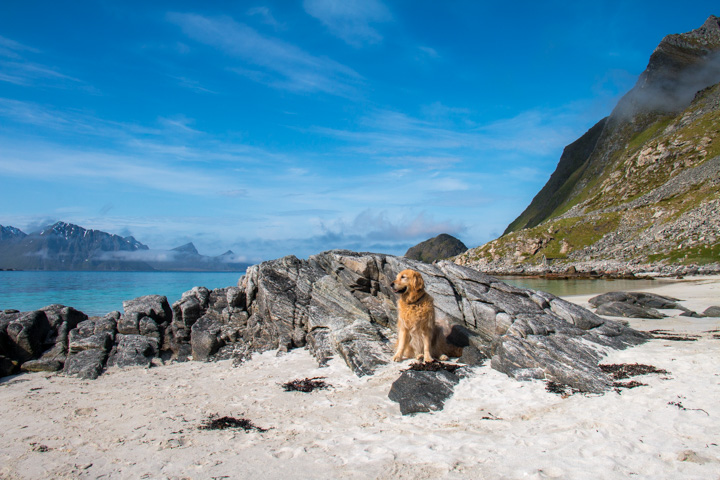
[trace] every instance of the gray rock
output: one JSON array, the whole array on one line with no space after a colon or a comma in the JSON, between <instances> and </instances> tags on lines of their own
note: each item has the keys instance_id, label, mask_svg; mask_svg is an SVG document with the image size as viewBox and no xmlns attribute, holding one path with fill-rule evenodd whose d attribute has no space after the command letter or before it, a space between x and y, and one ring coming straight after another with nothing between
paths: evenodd
<instances>
[{"instance_id":1,"label":"gray rock","mask_svg":"<svg viewBox=\"0 0 720 480\"><path fill-rule=\"evenodd\" d=\"M134 313L138 313L151 318L160 324L164 322L170 322L172 319L172 311L165 296L157 295L146 295L131 300L123 301L123 308L126 315Z\"/></svg>"},{"instance_id":2,"label":"gray rock","mask_svg":"<svg viewBox=\"0 0 720 480\"><path fill-rule=\"evenodd\" d=\"M313 256L304 261L291 256L250 267L238 286L244 292L248 321L239 327L238 335L249 351L284 350L306 345L320 363L339 354L358 376L371 374L378 366L391 360L396 313L396 297L388 285L399 271L411 267L424 275L427 290L434 298L437 316L448 322L455 332L453 343L467 347L469 354L490 358L492 367L512 376L533 370L534 375L571 385L580 390L597 392L609 389L610 381L598 368L597 363L604 355L604 347L621 348L644 342L647 336L619 323L601 317L549 294L510 286L493 277L449 262L441 262L431 265L400 257L343 251L330 251ZM226 314L210 310L216 323L210 339L214 342Z\"/></svg>"},{"instance_id":3,"label":"gray rock","mask_svg":"<svg viewBox=\"0 0 720 480\"><path fill-rule=\"evenodd\" d=\"M77 327L68 333L68 354L63 370L65 374L77 376L86 379L95 379L102 373L110 350L115 340L118 316L115 312L100 318L89 319L78 323Z\"/></svg>"},{"instance_id":4,"label":"gray rock","mask_svg":"<svg viewBox=\"0 0 720 480\"><path fill-rule=\"evenodd\" d=\"M720 317L720 306L710 306L703 312L703 316L706 317Z\"/></svg>"},{"instance_id":5,"label":"gray rock","mask_svg":"<svg viewBox=\"0 0 720 480\"><path fill-rule=\"evenodd\" d=\"M96 379L103 371L107 355L106 351L99 349L90 349L78 352L69 356L64 366L64 374L71 375L83 379Z\"/></svg>"},{"instance_id":6,"label":"gray rock","mask_svg":"<svg viewBox=\"0 0 720 480\"><path fill-rule=\"evenodd\" d=\"M215 320L212 316L203 316L192 326L192 337L191 342L193 359L197 361L207 361L225 344L221 339L222 329L220 323Z\"/></svg>"},{"instance_id":7,"label":"gray rock","mask_svg":"<svg viewBox=\"0 0 720 480\"><path fill-rule=\"evenodd\" d=\"M676 303L681 300L671 297L663 296L655 294L642 292L627 292L618 291L614 292L610 292L596 296L588 300L590 304L596 307L606 303L619 302L634 304L646 307L662 309L678 309L681 307Z\"/></svg>"},{"instance_id":8,"label":"gray rock","mask_svg":"<svg viewBox=\"0 0 720 480\"><path fill-rule=\"evenodd\" d=\"M33 311L20 314L15 318L8 322L5 330L6 332L10 356L22 362L37 358L42 354L45 349L48 337L52 335L52 329L45 313L41 311Z\"/></svg>"},{"instance_id":9,"label":"gray rock","mask_svg":"<svg viewBox=\"0 0 720 480\"><path fill-rule=\"evenodd\" d=\"M600 315L631 318L658 319L665 318L665 315L652 308L630 303L620 302L611 302L607 303L604 303L597 307L596 313Z\"/></svg>"},{"instance_id":10,"label":"gray rock","mask_svg":"<svg viewBox=\"0 0 720 480\"><path fill-rule=\"evenodd\" d=\"M153 359L159 352L159 344L157 339L143 335L131 334L129 335L117 334L117 343L113 348L107 361L107 366L127 367L134 366L141 366L150 367Z\"/></svg>"},{"instance_id":11,"label":"gray rock","mask_svg":"<svg viewBox=\"0 0 720 480\"><path fill-rule=\"evenodd\" d=\"M431 371L425 371L405 370L401 375L392 385L388 397L393 401L398 402L403 415L441 410L444 406L444 402L452 395L455 385L460 381L460 377L455 374L445 370Z\"/></svg>"},{"instance_id":12,"label":"gray rock","mask_svg":"<svg viewBox=\"0 0 720 480\"><path fill-rule=\"evenodd\" d=\"M21 370L25 372L55 372L59 371L63 369L63 363L57 360L52 360L39 359L35 360L31 360L26 362L21 365Z\"/></svg>"},{"instance_id":13,"label":"gray rock","mask_svg":"<svg viewBox=\"0 0 720 480\"><path fill-rule=\"evenodd\" d=\"M17 361L3 355L0 355L0 377L3 377L15 374L18 369L18 363Z\"/></svg>"}]
</instances>

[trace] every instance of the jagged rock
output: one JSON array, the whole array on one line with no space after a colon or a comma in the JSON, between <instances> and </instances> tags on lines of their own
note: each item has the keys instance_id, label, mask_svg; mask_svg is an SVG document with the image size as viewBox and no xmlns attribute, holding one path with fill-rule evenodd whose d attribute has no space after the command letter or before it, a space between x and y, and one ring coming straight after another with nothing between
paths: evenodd
<instances>
[{"instance_id":1,"label":"jagged rock","mask_svg":"<svg viewBox=\"0 0 720 480\"><path fill-rule=\"evenodd\" d=\"M87 319L86 315L72 308L61 305L50 305L39 310L30 312L6 311L0 314L0 355L4 356L9 359L13 366L10 370L5 369L4 373L15 371L17 365L22 364L25 371L32 369L55 370L59 362L61 369L68 352L68 333L70 329L75 328L80 321Z\"/></svg>"},{"instance_id":2,"label":"jagged rock","mask_svg":"<svg viewBox=\"0 0 720 480\"><path fill-rule=\"evenodd\" d=\"M126 315L134 313L138 313L151 318L159 324L171 321L173 312L169 305L166 297L159 295L146 295L131 300L123 301L123 309Z\"/></svg>"},{"instance_id":3,"label":"jagged rock","mask_svg":"<svg viewBox=\"0 0 720 480\"><path fill-rule=\"evenodd\" d=\"M152 360L159 354L159 341L154 337L135 334L126 335L122 334L117 334L117 343L113 348L107 361L107 366L127 367L134 366L143 366L148 367L152 364Z\"/></svg>"},{"instance_id":4,"label":"jagged rock","mask_svg":"<svg viewBox=\"0 0 720 480\"><path fill-rule=\"evenodd\" d=\"M220 323L211 316L204 316L196 321L192 327L192 336L191 340L192 350L192 356L195 361L206 361L221 348L224 344L221 338L222 329Z\"/></svg>"},{"instance_id":5,"label":"jagged rock","mask_svg":"<svg viewBox=\"0 0 720 480\"><path fill-rule=\"evenodd\" d=\"M683 308L677 302L681 300L671 297L663 296L655 294L642 292L624 292L618 291L616 292L610 292L596 296L587 301L592 305L597 307L605 303L616 302L620 302L634 304L647 307L659 309L679 309Z\"/></svg>"},{"instance_id":6,"label":"jagged rock","mask_svg":"<svg viewBox=\"0 0 720 480\"><path fill-rule=\"evenodd\" d=\"M720 317L720 306L710 306L704 311L702 315L705 317Z\"/></svg>"},{"instance_id":7,"label":"jagged rock","mask_svg":"<svg viewBox=\"0 0 720 480\"><path fill-rule=\"evenodd\" d=\"M64 373L86 379L95 379L102 373L110 350L114 342L117 331L118 313L114 312L101 318L88 319L79 323L75 329L71 330L68 336L68 355L64 367Z\"/></svg>"},{"instance_id":8,"label":"jagged rock","mask_svg":"<svg viewBox=\"0 0 720 480\"><path fill-rule=\"evenodd\" d=\"M26 362L21 365L21 370L25 372L55 372L59 371L63 369L63 362L56 360L37 359L39 360L31 360Z\"/></svg>"},{"instance_id":9,"label":"jagged rock","mask_svg":"<svg viewBox=\"0 0 720 480\"><path fill-rule=\"evenodd\" d=\"M403 415L441 410L444 406L444 402L452 395L455 386L460 380L459 376L446 370L428 371L405 370L401 375L392 385L388 397L393 401L398 402Z\"/></svg>"},{"instance_id":10,"label":"jagged rock","mask_svg":"<svg viewBox=\"0 0 720 480\"><path fill-rule=\"evenodd\" d=\"M658 319L664 318L667 316L654 309L635 304L615 301L615 302L604 303L597 307L596 313L600 315L631 318Z\"/></svg>"},{"instance_id":11,"label":"jagged rock","mask_svg":"<svg viewBox=\"0 0 720 480\"><path fill-rule=\"evenodd\" d=\"M17 372L18 368L18 362L14 360L3 355L0 355L0 377L12 375Z\"/></svg>"},{"instance_id":12,"label":"jagged rock","mask_svg":"<svg viewBox=\"0 0 720 480\"><path fill-rule=\"evenodd\" d=\"M487 275L447 262L431 265L400 257L343 251L330 251L313 256L304 261L291 256L250 267L239 285L245 292L249 319L241 334L250 351L294 348L305 344L321 363L331 356L340 355L357 375L366 375L390 360L395 326L395 296L388 285L399 271L410 268L420 271L425 279L427 291L434 297L437 316L455 328L457 344L470 346L491 360L491 366L512 376L526 376L528 371L585 391L604 391L611 383L596 365L604 355L603 347L622 348L645 341L646 336L619 323L601 317L549 294L513 287Z\"/></svg>"},{"instance_id":13,"label":"jagged rock","mask_svg":"<svg viewBox=\"0 0 720 480\"><path fill-rule=\"evenodd\" d=\"M11 357L23 362L39 357L43 352L46 340L51 333L51 327L45 312L39 311L34 311L19 314L7 324L5 331L6 331L9 350Z\"/></svg>"},{"instance_id":14,"label":"jagged rock","mask_svg":"<svg viewBox=\"0 0 720 480\"><path fill-rule=\"evenodd\" d=\"M650 293L638 292L610 292L589 299L590 304L597 307L596 312L601 315L615 316L619 316L631 318L638 318L659 319L667 316L657 311L656 309L674 309L684 311L680 316L698 317L698 314L679 304L679 299Z\"/></svg>"},{"instance_id":15,"label":"jagged rock","mask_svg":"<svg viewBox=\"0 0 720 480\"><path fill-rule=\"evenodd\" d=\"M82 379L96 379L102 373L107 356L107 351L100 349L91 349L82 351L69 356L64 366L64 373L68 375L72 375Z\"/></svg>"}]
</instances>

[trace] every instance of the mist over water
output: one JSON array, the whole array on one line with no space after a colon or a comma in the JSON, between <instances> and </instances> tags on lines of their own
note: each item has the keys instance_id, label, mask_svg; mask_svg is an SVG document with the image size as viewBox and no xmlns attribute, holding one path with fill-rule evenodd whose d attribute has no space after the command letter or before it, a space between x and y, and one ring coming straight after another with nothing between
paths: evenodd
<instances>
[{"instance_id":1,"label":"mist over water","mask_svg":"<svg viewBox=\"0 0 720 480\"><path fill-rule=\"evenodd\" d=\"M52 304L60 304L73 307L91 316L99 316L117 310L122 312L122 302L141 296L155 294L166 296L170 304L180 299L183 293L198 285L213 289L236 285L243 272L103 272L25 271L0 271L0 310L13 309L24 311L36 310Z\"/></svg>"}]
</instances>

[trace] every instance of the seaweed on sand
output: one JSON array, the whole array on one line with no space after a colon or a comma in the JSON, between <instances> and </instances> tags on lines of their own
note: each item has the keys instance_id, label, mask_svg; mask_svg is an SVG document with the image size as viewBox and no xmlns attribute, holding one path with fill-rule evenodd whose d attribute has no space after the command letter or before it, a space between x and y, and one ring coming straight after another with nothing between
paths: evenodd
<instances>
[{"instance_id":1,"label":"seaweed on sand","mask_svg":"<svg viewBox=\"0 0 720 480\"><path fill-rule=\"evenodd\" d=\"M295 380L282 384L285 392L293 391L297 391L306 393L310 393L316 389L326 389L332 386L323 381L324 377L314 377L312 378L307 378L300 380Z\"/></svg>"},{"instance_id":2,"label":"seaweed on sand","mask_svg":"<svg viewBox=\"0 0 720 480\"><path fill-rule=\"evenodd\" d=\"M461 365L446 363L435 360L431 362L416 362L411 364L406 370L423 371L436 371L445 370L451 373L453 373L462 367Z\"/></svg>"},{"instance_id":3,"label":"seaweed on sand","mask_svg":"<svg viewBox=\"0 0 720 480\"><path fill-rule=\"evenodd\" d=\"M649 365L640 364L634 363L636 364L611 364L599 365L599 368L605 373L610 375L613 380L621 380L636 376L648 374L669 374L668 371Z\"/></svg>"},{"instance_id":4,"label":"seaweed on sand","mask_svg":"<svg viewBox=\"0 0 720 480\"><path fill-rule=\"evenodd\" d=\"M243 418L238 419L238 418L226 416L222 417L218 417L217 415L212 415L198 428L206 430L223 430L231 428L237 428L242 429L246 432L254 430L260 432L265 432L268 430L254 425L250 420Z\"/></svg>"},{"instance_id":5,"label":"seaweed on sand","mask_svg":"<svg viewBox=\"0 0 720 480\"><path fill-rule=\"evenodd\" d=\"M649 332L653 338L657 339L673 341L696 341L700 338L698 335L682 334L675 334L673 332L666 330L653 330Z\"/></svg>"},{"instance_id":6,"label":"seaweed on sand","mask_svg":"<svg viewBox=\"0 0 720 480\"><path fill-rule=\"evenodd\" d=\"M559 394L562 398L566 398L571 395L582 392L580 390L572 387L568 385L563 383L550 380L546 385L546 391L550 393Z\"/></svg>"}]
</instances>

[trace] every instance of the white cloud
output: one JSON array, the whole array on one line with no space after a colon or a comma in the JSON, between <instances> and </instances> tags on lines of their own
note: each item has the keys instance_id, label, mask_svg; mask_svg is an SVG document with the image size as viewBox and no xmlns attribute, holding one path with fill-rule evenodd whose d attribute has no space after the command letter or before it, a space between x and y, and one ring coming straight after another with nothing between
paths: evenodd
<instances>
[{"instance_id":1,"label":"white cloud","mask_svg":"<svg viewBox=\"0 0 720 480\"><path fill-rule=\"evenodd\" d=\"M321 21L331 33L353 46L360 47L366 44L374 44L382 41L384 37L370 24L390 21L392 16L386 6L377 0L304 0L305 11L310 15Z\"/></svg>"},{"instance_id":2,"label":"white cloud","mask_svg":"<svg viewBox=\"0 0 720 480\"><path fill-rule=\"evenodd\" d=\"M350 68L326 57L318 57L310 54L296 46L279 39L262 34L251 27L225 16L211 18L193 14L172 13L168 15L168 20L180 26L185 34L196 41L212 46L255 67L249 69L242 67L230 68L258 82L268 83L274 87L294 91L322 92L340 96L353 96L356 90L356 86L361 80L361 76Z\"/></svg>"}]
</instances>

